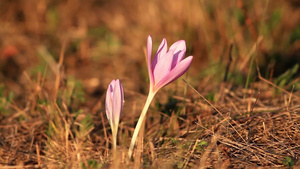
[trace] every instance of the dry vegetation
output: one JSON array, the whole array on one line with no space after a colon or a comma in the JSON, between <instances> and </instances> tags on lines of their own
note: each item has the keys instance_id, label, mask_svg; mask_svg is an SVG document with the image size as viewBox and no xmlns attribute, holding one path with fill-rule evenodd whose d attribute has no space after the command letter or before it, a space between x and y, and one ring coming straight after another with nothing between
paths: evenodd
<instances>
[{"instance_id":1,"label":"dry vegetation","mask_svg":"<svg viewBox=\"0 0 300 169\"><path fill-rule=\"evenodd\" d=\"M169 0L129 1L113 0L0 0L0 168L200 168L300 168L300 72L298 68L300 61L300 10L298 1L268 0L247 1L237 0L232 1L186 0L179 1ZM133 160L128 160L127 153L132 134L148 92L147 70L143 52L149 33L154 39L154 50L163 38L167 38L169 45L179 39L185 39L187 44L187 54L195 56L187 75L164 88L157 94L147 116L143 138L139 138ZM125 92L125 105L121 119L118 137L118 153L113 157L111 149L111 134L104 108L105 90L110 81L116 78L121 79Z\"/></svg>"}]
</instances>

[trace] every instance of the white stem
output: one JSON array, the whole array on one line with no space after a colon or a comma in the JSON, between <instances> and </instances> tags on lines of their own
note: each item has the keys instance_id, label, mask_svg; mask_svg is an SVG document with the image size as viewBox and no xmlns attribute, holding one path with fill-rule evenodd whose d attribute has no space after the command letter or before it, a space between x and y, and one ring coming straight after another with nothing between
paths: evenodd
<instances>
[{"instance_id":1,"label":"white stem","mask_svg":"<svg viewBox=\"0 0 300 169\"><path fill-rule=\"evenodd\" d=\"M117 125L115 126L110 126L112 127L112 131L113 143L113 151L116 151L117 139L118 126Z\"/></svg>"},{"instance_id":2,"label":"white stem","mask_svg":"<svg viewBox=\"0 0 300 169\"><path fill-rule=\"evenodd\" d=\"M138 136L142 123L146 115L146 114L151 102L153 99L156 93L157 92L151 92L151 89L148 95L147 99L141 114L140 116L137 124L134 131L130 145L128 154L129 156L129 158L131 158L135 144L137 136Z\"/></svg>"}]
</instances>

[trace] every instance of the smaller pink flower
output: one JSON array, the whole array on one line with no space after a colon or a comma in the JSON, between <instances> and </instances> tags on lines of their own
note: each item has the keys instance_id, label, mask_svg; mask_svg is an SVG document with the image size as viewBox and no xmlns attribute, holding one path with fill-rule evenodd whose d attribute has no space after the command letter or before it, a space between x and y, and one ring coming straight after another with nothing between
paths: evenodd
<instances>
[{"instance_id":1,"label":"smaller pink flower","mask_svg":"<svg viewBox=\"0 0 300 169\"><path fill-rule=\"evenodd\" d=\"M180 40L171 45L168 51L167 43L166 39L163 39L152 61L152 55L151 57L152 51L152 39L149 34L147 41L147 62L148 70L150 81L150 91L155 93L161 88L174 81L181 76L187 71L191 64L193 56L189 56L184 59L186 51L186 45L184 40Z\"/></svg>"},{"instance_id":2,"label":"smaller pink flower","mask_svg":"<svg viewBox=\"0 0 300 169\"><path fill-rule=\"evenodd\" d=\"M106 95L106 100L105 104L106 110L106 114L110 124L113 136L114 148L116 145L116 137L118 129L119 121L121 113L122 112L124 99L123 88L121 84L119 79L115 80L111 80L113 81L109 84Z\"/></svg>"}]
</instances>

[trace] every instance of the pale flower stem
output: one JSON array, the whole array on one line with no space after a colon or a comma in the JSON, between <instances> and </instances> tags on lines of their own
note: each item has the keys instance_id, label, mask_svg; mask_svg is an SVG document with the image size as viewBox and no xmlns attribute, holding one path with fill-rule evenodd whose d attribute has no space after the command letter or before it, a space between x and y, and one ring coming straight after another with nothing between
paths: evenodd
<instances>
[{"instance_id":1,"label":"pale flower stem","mask_svg":"<svg viewBox=\"0 0 300 169\"><path fill-rule=\"evenodd\" d=\"M117 134L118 128L113 127L112 131L113 143L113 151L116 151L117 139Z\"/></svg>"},{"instance_id":2,"label":"pale flower stem","mask_svg":"<svg viewBox=\"0 0 300 169\"><path fill-rule=\"evenodd\" d=\"M134 131L130 145L128 154L129 156L129 158L131 158L135 144L136 140L140 130L141 126L146 114L151 102L153 99L156 93L157 92L151 92L151 89L148 95L147 99L141 114L140 116L137 124Z\"/></svg>"},{"instance_id":3,"label":"pale flower stem","mask_svg":"<svg viewBox=\"0 0 300 169\"><path fill-rule=\"evenodd\" d=\"M113 148L113 152L112 153L113 159L114 161L117 160L117 152L116 148L117 144L117 138L118 126L114 126L112 129L113 145L112 143ZM114 167L112 168L116 168L118 167Z\"/></svg>"}]
</instances>

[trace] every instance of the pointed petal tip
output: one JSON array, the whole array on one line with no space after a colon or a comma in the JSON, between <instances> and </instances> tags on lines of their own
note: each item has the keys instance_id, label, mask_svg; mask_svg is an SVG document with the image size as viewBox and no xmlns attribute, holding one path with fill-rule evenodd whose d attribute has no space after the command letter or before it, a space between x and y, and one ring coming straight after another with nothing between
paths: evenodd
<instances>
[{"instance_id":1,"label":"pointed petal tip","mask_svg":"<svg viewBox=\"0 0 300 169\"><path fill-rule=\"evenodd\" d=\"M180 40L178 41L177 41L171 45L170 49L174 49L176 51L184 50L185 52L186 48L186 44L185 40Z\"/></svg>"},{"instance_id":2,"label":"pointed petal tip","mask_svg":"<svg viewBox=\"0 0 300 169\"><path fill-rule=\"evenodd\" d=\"M191 59L191 62L193 60L193 56L191 55L187 57L184 59L189 59L187 58Z\"/></svg>"},{"instance_id":3,"label":"pointed petal tip","mask_svg":"<svg viewBox=\"0 0 300 169\"><path fill-rule=\"evenodd\" d=\"M151 41L152 43L152 39L151 35L148 35L147 40L147 41Z\"/></svg>"},{"instance_id":4,"label":"pointed petal tip","mask_svg":"<svg viewBox=\"0 0 300 169\"><path fill-rule=\"evenodd\" d=\"M176 42L186 44L186 41L184 40L179 40Z\"/></svg>"},{"instance_id":5,"label":"pointed petal tip","mask_svg":"<svg viewBox=\"0 0 300 169\"><path fill-rule=\"evenodd\" d=\"M193 56L189 56L185 58L180 62L184 62L185 65L188 65L188 69L189 68L192 62L193 58Z\"/></svg>"}]
</instances>

